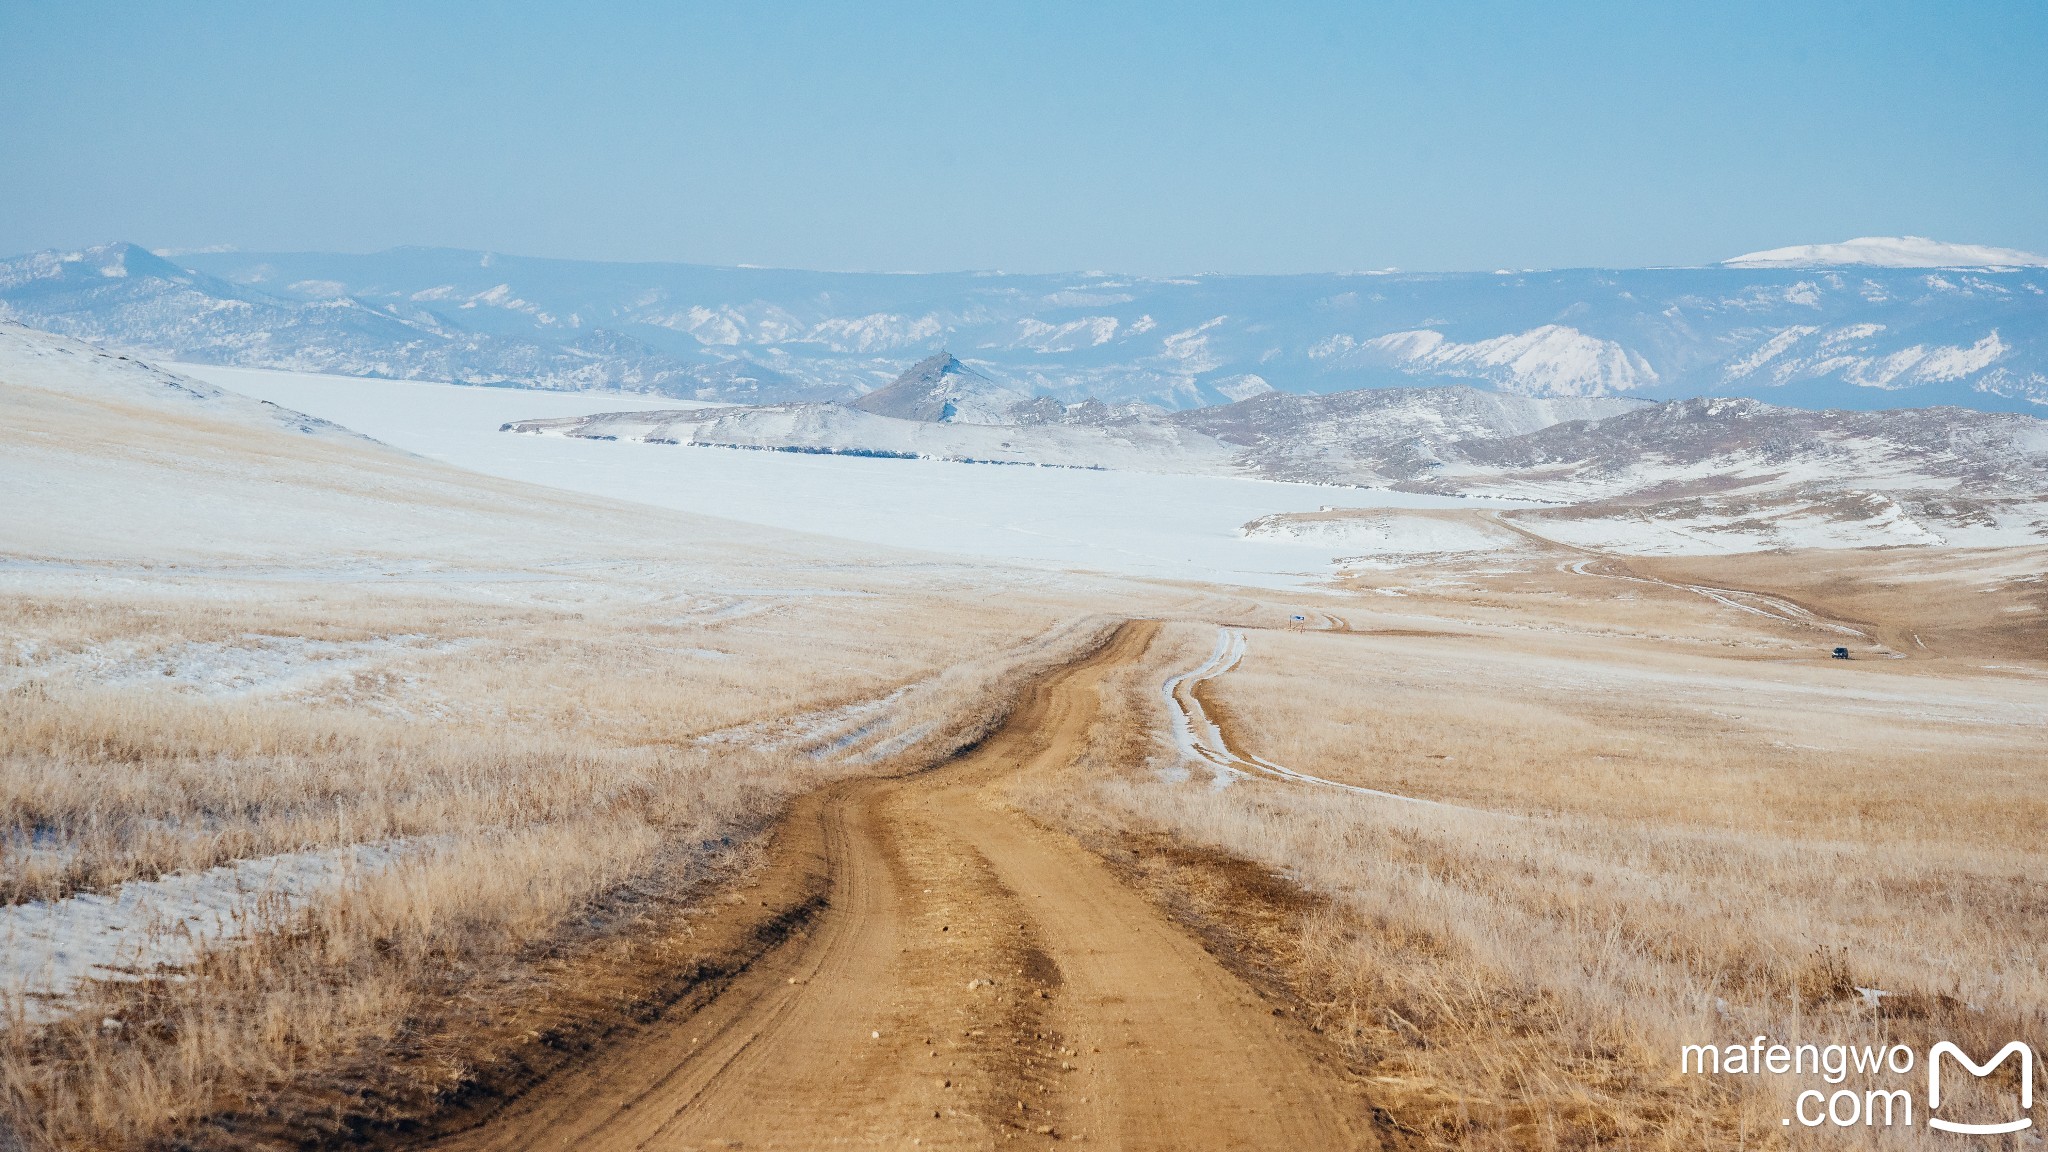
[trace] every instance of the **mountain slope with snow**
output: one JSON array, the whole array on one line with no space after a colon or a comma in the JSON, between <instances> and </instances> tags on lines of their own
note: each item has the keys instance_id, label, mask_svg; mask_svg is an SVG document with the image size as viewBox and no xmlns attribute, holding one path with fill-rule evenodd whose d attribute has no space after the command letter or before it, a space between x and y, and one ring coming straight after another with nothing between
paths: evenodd
<instances>
[{"instance_id":1,"label":"mountain slope with snow","mask_svg":"<svg viewBox=\"0 0 2048 1152\"><path fill-rule=\"evenodd\" d=\"M257 427L331 439L359 439L355 434L333 423L232 392L200 380L79 342L0 320L0 378L10 387L8 406L18 427L48 420L60 427L69 422L71 436L90 437L97 434L96 421L59 418L53 412L72 412L79 401L88 401L99 410L117 411L172 424L187 420L234 421Z\"/></svg>"},{"instance_id":2,"label":"mountain slope with snow","mask_svg":"<svg viewBox=\"0 0 2048 1152\"><path fill-rule=\"evenodd\" d=\"M1563 423L1513 438L1460 443L1461 462L1437 476L1439 483L1465 490L1534 491L1573 500L1657 499L1755 489L1781 489L1817 485L1833 489L1941 493L1959 505L1973 501L2048 498L2048 421L2024 416L1939 408L1867 412L1790 410L1746 399L1693 399L1650 406L1601 420Z\"/></svg>"},{"instance_id":3,"label":"mountain slope with snow","mask_svg":"<svg viewBox=\"0 0 2048 1152\"><path fill-rule=\"evenodd\" d=\"M767 541L769 547L788 539L739 525L644 510L474 475L377 442L339 424L74 340L0 321L0 487L6 511L0 518L0 559L19 565L13 577L33 581L37 565L128 562L247 566L361 566L357 576L402 570L471 548L483 568L515 551L524 557L577 555L587 539L622 540L696 530L696 555L707 565ZM769 572L790 554L770 549L749 562Z\"/></svg>"},{"instance_id":4,"label":"mountain slope with snow","mask_svg":"<svg viewBox=\"0 0 2048 1152\"><path fill-rule=\"evenodd\" d=\"M915 421L999 424L1008 422L1013 410L1032 400L1030 391L1006 387L962 363L944 350L907 368L893 383L850 402L851 407L877 415Z\"/></svg>"}]
</instances>

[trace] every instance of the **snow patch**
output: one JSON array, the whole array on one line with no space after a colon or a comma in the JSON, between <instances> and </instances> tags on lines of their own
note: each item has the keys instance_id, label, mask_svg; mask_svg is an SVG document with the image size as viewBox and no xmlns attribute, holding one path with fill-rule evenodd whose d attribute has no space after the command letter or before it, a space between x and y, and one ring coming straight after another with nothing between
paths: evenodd
<instances>
[{"instance_id":1,"label":"snow patch","mask_svg":"<svg viewBox=\"0 0 2048 1152\"><path fill-rule=\"evenodd\" d=\"M1429 558L1524 550L1524 540L1509 530L1465 517L1441 517L1390 512L1372 513L1267 516L1246 524L1243 531L1247 537L1287 540L1339 550L1349 561L1369 557L1414 562Z\"/></svg>"},{"instance_id":2,"label":"snow patch","mask_svg":"<svg viewBox=\"0 0 2048 1152\"><path fill-rule=\"evenodd\" d=\"M389 841L240 861L195 874L173 874L156 880L126 882L109 894L82 894L59 900L0 907L0 1020L35 1024L58 1018L71 1011L71 998L89 981L142 979L170 973L199 959L208 950L274 927L315 900L392 867L427 847L420 841Z\"/></svg>"},{"instance_id":3,"label":"snow patch","mask_svg":"<svg viewBox=\"0 0 2048 1152\"><path fill-rule=\"evenodd\" d=\"M434 642L429 637L414 635L380 637L359 641L324 641L300 637L247 634L234 641L194 641L153 648L134 643L93 647L71 654L51 654L44 660L18 661L11 670L14 680L57 676L114 688L165 687L220 698L272 695L300 690L401 657L432 655L455 651L466 645L460 642Z\"/></svg>"},{"instance_id":4,"label":"snow patch","mask_svg":"<svg viewBox=\"0 0 2048 1152\"><path fill-rule=\"evenodd\" d=\"M1171 677L1162 686L1162 695L1169 711L1171 736L1181 757L1183 772L1188 764L1200 764L1211 769L1213 786L1219 789L1251 777L1275 778L1354 794L1433 808L1493 813L1326 779L1279 765L1255 754L1241 755L1230 748L1220 729L1208 718L1193 690L1201 683L1218 678L1236 667L1246 651L1245 635L1239 629L1219 628L1217 642L1208 659L1194 670Z\"/></svg>"}]
</instances>

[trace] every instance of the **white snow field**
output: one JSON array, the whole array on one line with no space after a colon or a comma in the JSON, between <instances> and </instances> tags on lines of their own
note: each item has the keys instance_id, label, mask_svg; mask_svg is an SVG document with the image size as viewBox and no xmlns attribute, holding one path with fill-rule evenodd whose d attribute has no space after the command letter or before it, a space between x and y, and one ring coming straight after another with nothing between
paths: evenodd
<instances>
[{"instance_id":1,"label":"white snow field","mask_svg":"<svg viewBox=\"0 0 2048 1152\"><path fill-rule=\"evenodd\" d=\"M836 456L519 435L499 431L509 421L636 408L685 408L678 401L327 376L202 365L178 365L177 370L230 390L326 419L404 450L490 475L784 529L977 558L1132 576L1270 587L1294 587L1329 576L1335 558L1359 551L1355 542L1243 535L1242 526L1263 516L1328 508L1507 508L1519 503L1245 479Z\"/></svg>"}]
</instances>

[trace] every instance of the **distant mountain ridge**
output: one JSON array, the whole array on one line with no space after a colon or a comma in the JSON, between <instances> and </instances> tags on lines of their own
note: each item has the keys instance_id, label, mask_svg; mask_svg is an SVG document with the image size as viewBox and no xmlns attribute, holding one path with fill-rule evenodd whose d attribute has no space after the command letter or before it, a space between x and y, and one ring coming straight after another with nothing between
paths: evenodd
<instances>
[{"instance_id":1,"label":"distant mountain ridge","mask_svg":"<svg viewBox=\"0 0 2048 1152\"><path fill-rule=\"evenodd\" d=\"M278 295L171 263L133 244L116 244L70 254L44 253L0 263L0 317L108 347L126 347L156 357L320 373L573 390L650 392L681 396L705 394L748 400L809 396L815 391L761 365L743 360L692 361L669 356L619 331L597 328L534 338L517 331L491 332L453 322L429 309L391 305L376 307L338 291L306 286L307 296Z\"/></svg>"},{"instance_id":2,"label":"distant mountain ridge","mask_svg":"<svg viewBox=\"0 0 2048 1152\"><path fill-rule=\"evenodd\" d=\"M944 348L996 390L1073 405L1091 398L1177 410L1224 404L1272 391L1301 394L1458 383L1537 398L1747 396L1782 405L1870 409L1950 404L1986 410L2039 411L2048 405L2048 267L2024 266L2015 250L1941 244L1904 237L1770 250L1706 268L1434 274L1148 277L1107 275L877 274L549 260L440 249L400 249L368 255L212 252L162 258L129 244L0 260L0 317L152 356L298 370L552 388L645 392L726 403L858 400Z\"/></svg>"}]
</instances>

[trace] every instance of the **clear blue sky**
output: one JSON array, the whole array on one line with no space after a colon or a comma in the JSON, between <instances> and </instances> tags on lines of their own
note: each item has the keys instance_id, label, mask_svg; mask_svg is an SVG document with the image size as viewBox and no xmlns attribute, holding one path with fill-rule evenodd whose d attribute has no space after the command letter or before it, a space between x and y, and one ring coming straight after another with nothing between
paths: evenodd
<instances>
[{"instance_id":1,"label":"clear blue sky","mask_svg":"<svg viewBox=\"0 0 2048 1152\"><path fill-rule=\"evenodd\" d=\"M1699 263L1758 248L1893 233L2048 251L2048 3L1532 3L1024 5L850 3L829 5L65 4L0 0L0 254L126 237L149 245L368 251L399 244L464 246L540 255L842 268L1281 272Z\"/></svg>"}]
</instances>

